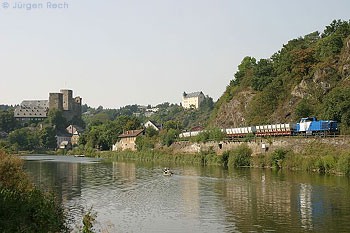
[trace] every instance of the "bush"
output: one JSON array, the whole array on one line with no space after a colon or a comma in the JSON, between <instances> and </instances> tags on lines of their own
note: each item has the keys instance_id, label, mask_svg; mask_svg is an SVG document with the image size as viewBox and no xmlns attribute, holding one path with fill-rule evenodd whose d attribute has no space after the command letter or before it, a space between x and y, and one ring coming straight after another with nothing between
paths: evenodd
<instances>
[{"instance_id":1,"label":"bush","mask_svg":"<svg viewBox=\"0 0 350 233\"><path fill-rule=\"evenodd\" d=\"M227 152L222 155L218 155L213 149L214 148L211 148L207 151L201 151L201 154L200 152L202 159L202 165L217 165L226 166L227 164L228 157L228 153Z\"/></svg>"},{"instance_id":2,"label":"bush","mask_svg":"<svg viewBox=\"0 0 350 233\"><path fill-rule=\"evenodd\" d=\"M136 147L138 151L143 150L149 150L154 148L155 146L156 141L157 141L156 137L151 138L151 137L138 136L135 141Z\"/></svg>"},{"instance_id":3,"label":"bush","mask_svg":"<svg viewBox=\"0 0 350 233\"><path fill-rule=\"evenodd\" d=\"M287 152L287 150L283 149L279 149L275 151L271 154L270 161L271 166L275 168L280 168L282 167L282 163L286 156Z\"/></svg>"},{"instance_id":4,"label":"bush","mask_svg":"<svg viewBox=\"0 0 350 233\"><path fill-rule=\"evenodd\" d=\"M54 196L48 194L44 194L36 188L29 191L23 192L22 191L0 188L0 232L57 232L66 231L64 213L62 208L58 204Z\"/></svg>"},{"instance_id":5,"label":"bush","mask_svg":"<svg viewBox=\"0 0 350 233\"><path fill-rule=\"evenodd\" d=\"M303 164L305 160L302 155L293 153L292 151L288 151L286 154L284 159L282 163L282 168L284 168L292 170L301 170L302 168L302 164Z\"/></svg>"},{"instance_id":6,"label":"bush","mask_svg":"<svg viewBox=\"0 0 350 233\"><path fill-rule=\"evenodd\" d=\"M252 151L246 144L242 144L235 149L230 151L229 154L228 163L228 167L233 167L250 166L250 162Z\"/></svg>"},{"instance_id":7,"label":"bush","mask_svg":"<svg viewBox=\"0 0 350 233\"><path fill-rule=\"evenodd\" d=\"M63 232L68 231L65 222L65 218L63 209L52 194L48 193L44 193L32 185L27 175L22 169L23 163L18 157L10 156L0 151L0 232Z\"/></svg>"},{"instance_id":8,"label":"bush","mask_svg":"<svg viewBox=\"0 0 350 233\"><path fill-rule=\"evenodd\" d=\"M322 162L323 171L327 173L334 172L332 171L336 170L337 162L335 157L331 155L327 155L321 158Z\"/></svg>"},{"instance_id":9,"label":"bush","mask_svg":"<svg viewBox=\"0 0 350 233\"><path fill-rule=\"evenodd\" d=\"M226 134L223 132L218 128L213 128L213 129L202 131L204 132L201 132L196 136L190 139L193 142L200 142L204 143L208 141L220 142L221 141L225 138Z\"/></svg>"},{"instance_id":10,"label":"bush","mask_svg":"<svg viewBox=\"0 0 350 233\"><path fill-rule=\"evenodd\" d=\"M349 175L350 173L350 154L345 154L347 155L342 155L339 159L337 163L337 171L344 174Z\"/></svg>"},{"instance_id":11,"label":"bush","mask_svg":"<svg viewBox=\"0 0 350 233\"><path fill-rule=\"evenodd\" d=\"M176 139L179 133L178 130L173 129L169 129L168 131L162 133L160 137L162 144L166 146L170 146L173 142L175 142Z\"/></svg>"}]
</instances>

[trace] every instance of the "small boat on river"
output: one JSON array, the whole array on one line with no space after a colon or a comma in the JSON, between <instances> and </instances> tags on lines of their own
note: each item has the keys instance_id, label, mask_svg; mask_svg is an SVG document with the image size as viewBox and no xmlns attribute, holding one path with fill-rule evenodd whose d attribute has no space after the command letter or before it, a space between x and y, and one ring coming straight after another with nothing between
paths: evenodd
<instances>
[{"instance_id":1,"label":"small boat on river","mask_svg":"<svg viewBox=\"0 0 350 233\"><path fill-rule=\"evenodd\" d=\"M85 155L74 155L74 157L85 157Z\"/></svg>"},{"instance_id":2,"label":"small boat on river","mask_svg":"<svg viewBox=\"0 0 350 233\"><path fill-rule=\"evenodd\" d=\"M174 173L169 170L168 168L164 168L163 171L163 175L166 176L170 176L174 174Z\"/></svg>"}]
</instances>

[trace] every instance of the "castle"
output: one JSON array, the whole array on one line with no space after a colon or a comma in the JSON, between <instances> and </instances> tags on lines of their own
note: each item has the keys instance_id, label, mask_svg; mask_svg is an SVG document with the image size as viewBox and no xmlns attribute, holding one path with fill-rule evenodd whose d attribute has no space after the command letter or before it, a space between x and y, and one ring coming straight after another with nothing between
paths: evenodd
<instances>
[{"instance_id":1,"label":"castle","mask_svg":"<svg viewBox=\"0 0 350 233\"><path fill-rule=\"evenodd\" d=\"M202 103L205 98L205 96L202 91L199 92L188 93L184 92L182 96L182 104L183 108L188 109L193 108L197 109L200 108L200 104Z\"/></svg>"},{"instance_id":2,"label":"castle","mask_svg":"<svg viewBox=\"0 0 350 233\"><path fill-rule=\"evenodd\" d=\"M22 122L30 122L41 121L47 118L49 110L55 108L63 111L63 114L67 121L71 121L75 117L81 118L81 112L82 98L78 97L73 97L73 91L65 89L60 91L60 93L49 93L49 100L25 100L15 109L14 113L14 117L18 120Z\"/></svg>"}]
</instances>

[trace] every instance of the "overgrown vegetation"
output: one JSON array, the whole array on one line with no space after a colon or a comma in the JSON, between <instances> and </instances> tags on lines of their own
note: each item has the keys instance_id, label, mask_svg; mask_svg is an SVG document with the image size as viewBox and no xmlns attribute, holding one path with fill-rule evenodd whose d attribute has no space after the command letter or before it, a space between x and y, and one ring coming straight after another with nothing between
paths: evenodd
<instances>
[{"instance_id":1,"label":"overgrown vegetation","mask_svg":"<svg viewBox=\"0 0 350 233\"><path fill-rule=\"evenodd\" d=\"M252 150L245 144L243 144L241 145L237 147L238 148L225 153L228 153L228 167L235 167L250 166L250 160L252 152Z\"/></svg>"},{"instance_id":2,"label":"overgrown vegetation","mask_svg":"<svg viewBox=\"0 0 350 233\"><path fill-rule=\"evenodd\" d=\"M190 141L195 142L200 142L204 143L210 141L219 142L223 140L226 136L227 135L218 128L212 128L199 133L197 136L193 137L190 138Z\"/></svg>"},{"instance_id":3,"label":"overgrown vegetation","mask_svg":"<svg viewBox=\"0 0 350 233\"><path fill-rule=\"evenodd\" d=\"M54 195L50 193L45 193L33 186L27 175L22 168L22 161L17 157L6 155L4 152L0 151L0 232L68 232L66 225L63 209L56 199Z\"/></svg>"},{"instance_id":4,"label":"overgrown vegetation","mask_svg":"<svg viewBox=\"0 0 350 233\"><path fill-rule=\"evenodd\" d=\"M258 155L251 158L251 162L252 166L257 167L267 167L279 169L300 170L323 173L340 174L350 175L350 152L346 150L320 143L310 143L305 150L299 153L295 153L289 149L279 149L271 153L263 154Z\"/></svg>"},{"instance_id":5,"label":"overgrown vegetation","mask_svg":"<svg viewBox=\"0 0 350 233\"><path fill-rule=\"evenodd\" d=\"M348 45L350 38L350 25L349 21L334 20L322 33L316 32L291 40L269 58L257 60L253 57L245 57L239 66L234 78L227 87L225 92L218 101L210 121L212 125L219 126L224 123L215 119L229 119L230 106L226 103L237 100L241 102L239 93L247 92L254 96L246 104L246 108L240 110L236 108L231 111L238 111L243 116L244 122L232 122L232 124L256 125L261 124L297 121L302 117L313 116L324 119L335 120L341 123L342 134L349 132L350 124L350 105L348 100L350 96L350 85L348 78L350 71L349 67L350 49Z\"/></svg>"},{"instance_id":6,"label":"overgrown vegetation","mask_svg":"<svg viewBox=\"0 0 350 233\"><path fill-rule=\"evenodd\" d=\"M201 104L199 109L185 109L181 106L177 104L171 104L167 102L153 106L128 105L117 109L105 109L101 106L95 109L90 107L86 105L83 105L83 118L86 125L93 125L97 123L95 122L105 123L109 121L114 121L122 116L132 117L133 116L137 118L141 122L146 122L147 120L151 120L160 124L165 124L170 121L176 122L179 128L184 129L188 129L195 126L201 125L205 126L210 115L214 107L214 103L212 97L207 96ZM156 111L149 111L152 109Z\"/></svg>"}]
</instances>

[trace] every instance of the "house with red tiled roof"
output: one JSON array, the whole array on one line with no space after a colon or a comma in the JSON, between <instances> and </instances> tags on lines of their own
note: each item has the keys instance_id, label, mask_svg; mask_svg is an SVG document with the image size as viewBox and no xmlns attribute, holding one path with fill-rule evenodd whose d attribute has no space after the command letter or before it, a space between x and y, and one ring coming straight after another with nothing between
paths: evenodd
<instances>
[{"instance_id":1,"label":"house with red tiled roof","mask_svg":"<svg viewBox=\"0 0 350 233\"><path fill-rule=\"evenodd\" d=\"M144 130L142 129L140 130L132 130L123 132L122 134L117 137L120 139L120 140L113 145L113 150L115 151L120 150L124 151L125 150L129 150L136 151L136 140L137 136L144 135Z\"/></svg>"}]
</instances>

